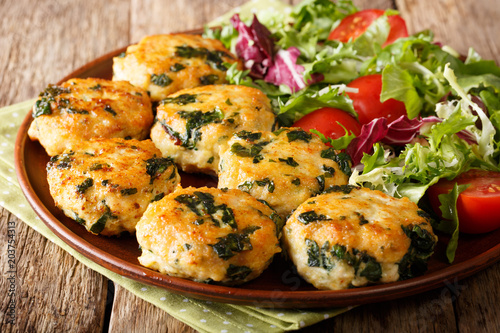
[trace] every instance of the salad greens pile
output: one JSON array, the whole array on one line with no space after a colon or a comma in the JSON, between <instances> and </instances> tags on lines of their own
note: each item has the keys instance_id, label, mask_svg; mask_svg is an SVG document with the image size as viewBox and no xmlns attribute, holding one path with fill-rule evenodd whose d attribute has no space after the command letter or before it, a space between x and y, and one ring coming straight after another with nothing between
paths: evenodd
<instances>
[{"instance_id":1,"label":"salad greens pile","mask_svg":"<svg viewBox=\"0 0 500 333\"><path fill-rule=\"evenodd\" d=\"M243 71L228 65L227 78L229 82L259 88L270 98L281 126L289 126L305 115L322 107L335 107L357 116L351 100L346 93L346 84L358 77L376 73L382 75L381 101L395 99L404 103L408 116L390 124L384 119L376 119L363 127L359 137L346 133L345 137L333 140L316 133L336 149L345 149L353 161L350 183L378 189L396 197L406 197L418 204L428 188L442 178L451 179L470 169L477 168L500 172L500 69L494 61L484 60L471 48L465 57L433 40L432 32L424 31L399 39L386 47L381 46L387 38L390 28L387 18L398 13L389 9L371 24L361 36L345 43L327 39L330 32L348 15L358 11L351 1L305 0L287 13L276 14L263 11L252 17L240 18L237 14L219 29L205 29L205 36L221 40L224 45L243 60L245 67ZM450 194L441 196L442 209L450 213L444 216L457 223L450 224L436 223L435 227L454 235L449 244L449 260L452 261L458 235L458 220L456 216L456 197L465 187L456 187Z\"/></svg>"}]
</instances>

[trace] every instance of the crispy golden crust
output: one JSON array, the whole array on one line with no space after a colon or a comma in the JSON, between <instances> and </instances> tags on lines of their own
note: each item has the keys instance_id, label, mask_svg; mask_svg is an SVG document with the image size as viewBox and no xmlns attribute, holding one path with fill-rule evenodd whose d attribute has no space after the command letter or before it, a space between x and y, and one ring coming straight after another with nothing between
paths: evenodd
<instances>
[{"instance_id":1,"label":"crispy golden crust","mask_svg":"<svg viewBox=\"0 0 500 333\"><path fill-rule=\"evenodd\" d=\"M190 188L179 189L159 201L151 204L137 225L137 238L142 250L139 262L146 267L171 275L203 282L213 281L224 284L239 284L250 280L260 275L273 259L274 254L281 251L277 236L276 225L273 220L276 216L272 209L244 192L237 190L224 191L214 188Z\"/></svg>"},{"instance_id":2,"label":"crispy golden crust","mask_svg":"<svg viewBox=\"0 0 500 333\"><path fill-rule=\"evenodd\" d=\"M340 170L338 164L332 159L328 157L322 157L325 151L332 151L317 136L311 135L298 128L280 129L276 132L254 132L259 138L237 134L228 142L229 148L221 156L218 188L236 188L246 191L255 197L266 201L284 218L305 200L331 186L347 184L348 178L346 174ZM294 133L303 139L295 139Z\"/></svg>"},{"instance_id":3,"label":"crispy golden crust","mask_svg":"<svg viewBox=\"0 0 500 333\"><path fill-rule=\"evenodd\" d=\"M72 79L58 86L49 86L43 93L33 108L34 119L27 133L32 140L38 140L50 156L60 154L65 150L70 149L80 141L95 137L114 138L131 138L141 140L147 138L153 121L153 116L151 102L147 94L143 89L132 86L130 83L122 81L112 81L94 78L87 79Z\"/></svg>"},{"instance_id":4,"label":"crispy golden crust","mask_svg":"<svg viewBox=\"0 0 500 333\"><path fill-rule=\"evenodd\" d=\"M47 177L50 188L50 192L57 206L62 209L67 216L84 225L90 232L107 236L119 235L125 231L134 234L136 223L151 202L157 200L173 191L180 182L180 177L172 160L161 157L161 153L149 139L144 141L115 139L95 139L84 141L75 146L73 151L67 151L63 154L54 156L47 166Z\"/></svg>"},{"instance_id":5,"label":"crispy golden crust","mask_svg":"<svg viewBox=\"0 0 500 333\"><path fill-rule=\"evenodd\" d=\"M258 89L243 86L229 85L209 85L180 91L163 100L157 108L157 120L151 131L151 138L164 155L172 157L180 168L187 172L200 172L217 174L220 151L227 150L227 142L235 132L244 130L249 131L270 131L275 123L275 116L272 110L269 99Z\"/></svg>"},{"instance_id":6,"label":"crispy golden crust","mask_svg":"<svg viewBox=\"0 0 500 333\"><path fill-rule=\"evenodd\" d=\"M204 38L198 35L181 34L149 35L136 44L128 47L125 55L113 58L113 80L125 80L148 91L153 101L158 101L179 90L209 84L226 83L224 62L231 63L238 63L239 68L243 69L240 61L226 49L220 41Z\"/></svg>"},{"instance_id":7,"label":"crispy golden crust","mask_svg":"<svg viewBox=\"0 0 500 333\"><path fill-rule=\"evenodd\" d=\"M412 242L407 233L416 225L433 245L437 240L429 221L419 210L418 206L406 198L397 199L381 192L363 188L345 188L308 199L296 209L287 221L283 231L283 245L298 271L305 279L320 289L343 289L353 286L361 286L371 283L383 283L397 281L400 277L399 273L400 269L399 264L410 250ZM363 271L368 266L368 270Z\"/></svg>"}]
</instances>

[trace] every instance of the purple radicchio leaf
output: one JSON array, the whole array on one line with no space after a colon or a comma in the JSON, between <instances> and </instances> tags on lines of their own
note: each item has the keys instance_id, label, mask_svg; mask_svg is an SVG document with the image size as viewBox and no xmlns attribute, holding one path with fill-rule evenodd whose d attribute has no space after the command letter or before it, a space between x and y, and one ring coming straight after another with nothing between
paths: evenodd
<instances>
[{"instance_id":1,"label":"purple radicchio leaf","mask_svg":"<svg viewBox=\"0 0 500 333\"><path fill-rule=\"evenodd\" d=\"M291 47L286 50L279 50L275 57L273 66L270 67L264 79L265 81L279 86L279 85L283 84L289 87L293 93L305 87L306 85L303 78L304 67L297 64L297 60L300 54L300 50L295 47Z\"/></svg>"},{"instance_id":2,"label":"purple radicchio leaf","mask_svg":"<svg viewBox=\"0 0 500 333\"><path fill-rule=\"evenodd\" d=\"M416 118L410 119L406 116L403 115L388 125L388 129L386 134L382 141L387 144L394 145L404 145L412 141L418 133L420 128L422 125L422 121Z\"/></svg>"},{"instance_id":3,"label":"purple radicchio leaf","mask_svg":"<svg viewBox=\"0 0 500 333\"><path fill-rule=\"evenodd\" d=\"M352 165L355 166L359 164L362 158L364 153L370 153L373 149L373 145L380 140L386 136L388 130L387 119L385 118L376 118L369 123L362 126L361 130L360 135L355 138L351 141L346 149L346 153L350 156L352 161Z\"/></svg>"},{"instance_id":4,"label":"purple radicchio leaf","mask_svg":"<svg viewBox=\"0 0 500 333\"><path fill-rule=\"evenodd\" d=\"M243 59L246 68L250 70L250 74L257 78L263 78L267 72L268 68L273 65L273 53L274 43L271 37L270 31L258 21L257 17L254 15L253 20L250 26L246 26L240 19L239 15L235 14L230 20L232 25L239 33L236 44L236 53L239 58Z\"/></svg>"},{"instance_id":5,"label":"purple radicchio leaf","mask_svg":"<svg viewBox=\"0 0 500 333\"><path fill-rule=\"evenodd\" d=\"M476 136L471 132L467 130L462 130L459 132L455 134L461 139L465 141L469 144L475 144L477 145L478 143L476 139Z\"/></svg>"},{"instance_id":6,"label":"purple radicchio leaf","mask_svg":"<svg viewBox=\"0 0 500 333\"><path fill-rule=\"evenodd\" d=\"M411 142L420 132L421 127L425 125L444 121L443 119L433 116L417 119L409 119L406 115L401 117L387 125L387 118L376 118L369 123L362 126L360 135L352 140L345 151L350 155L353 165L359 164L362 158L364 153L371 153L373 149L373 145L378 142L382 142L390 145L401 146ZM471 144L477 144L474 134L467 130L462 130L455 135Z\"/></svg>"},{"instance_id":7,"label":"purple radicchio leaf","mask_svg":"<svg viewBox=\"0 0 500 333\"><path fill-rule=\"evenodd\" d=\"M471 97L472 102L476 104L485 114L485 115L489 117L489 113L487 108L486 106L480 97L473 95ZM482 123L479 117L478 118L475 124L475 125L478 129L482 130ZM477 116L478 114L471 105L469 107L473 115Z\"/></svg>"},{"instance_id":8,"label":"purple radicchio leaf","mask_svg":"<svg viewBox=\"0 0 500 333\"><path fill-rule=\"evenodd\" d=\"M380 141L387 144L394 145L404 145L411 142L419 132L419 130L422 125L422 121L418 119L410 119L406 116L402 116L389 124L387 123L387 118L378 118L374 119L369 123L362 126L360 135L351 141L351 142L345 151L350 155L354 165L359 164L364 153L371 153L373 149L373 145Z\"/></svg>"}]
</instances>

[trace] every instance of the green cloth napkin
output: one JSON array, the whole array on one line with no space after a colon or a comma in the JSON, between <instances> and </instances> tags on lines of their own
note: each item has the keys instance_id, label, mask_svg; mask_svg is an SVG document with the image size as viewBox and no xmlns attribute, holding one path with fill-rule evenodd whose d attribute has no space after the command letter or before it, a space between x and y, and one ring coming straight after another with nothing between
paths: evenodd
<instances>
[{"instance_id":1,"label":"green cloth napkin","mask_svg":"<svg viewBox=\"0 0 500 333\"><path fill-rule=\"evenodd\" d=\"M250 306L241 306L194 299L171 293L163 289L143 284L119 275L108 270L88 259L71 248L60 239L39 219L26 200L17 181L14 166L14 143L18 129L25 116L30 110L35 100L30 100L18 104L6 107L0 109L0 205L7 209L32 228L54 243L62 248L86 266L98 272L143 299L166 311L172 316L201 332L280 332L298 329L337 315L349 310L349 308L339 308L316 310L288 309L268 309ZM251 1L240 7L209 23L212 26L217 25L231 17L234 12L238 12L243 16L255 12L260 8L273 8L278 12L284 13L291 8L278 1L260 1Z\"/></svg>"}]
</instances>

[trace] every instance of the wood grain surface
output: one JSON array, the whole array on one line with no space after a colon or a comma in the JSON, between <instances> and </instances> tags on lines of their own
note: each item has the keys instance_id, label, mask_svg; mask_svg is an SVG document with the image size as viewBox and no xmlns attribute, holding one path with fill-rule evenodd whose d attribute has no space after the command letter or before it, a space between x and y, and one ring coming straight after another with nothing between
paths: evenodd
<instances>
[{"instance_id":1,"label":"wood grain surface","mask_svg":"<svg viewBox=\"0 0 500 333\"><path fill-rule=\"evenodd\" d=\"M36 96L47 84L56 82L73 70L103 54L137 41L145 35L186 30L197 28L245 1L213 0L114 0L110 1L88 0L40 0L35 3L27 0L1 0L0 8L0 108ZM0 206L0 260L2 275L0 282L0 292L7 295L7 222L15 224L16 235L17 285L17 325L7 324L8 297L0 298L0 332L190 332L194 330L152 305L138 298L118 285L108 287L107 279L82 265L65 252L28 227ZM304 332L413 332L417 331L458 332L500 332L500 264L498 263L472 277L459 281L448 281L447 286L409 298L358 307L351 311L302 330ZM500 22L500 0L376 0L356 0L355 4L362 8L397 8L406 20L410 34L425 29L433 29L437 40L465 55L470 45L485 58L494 59L500 64Z\"/></svg>"}]
</instances>

